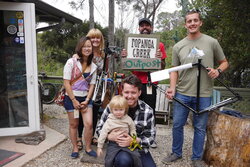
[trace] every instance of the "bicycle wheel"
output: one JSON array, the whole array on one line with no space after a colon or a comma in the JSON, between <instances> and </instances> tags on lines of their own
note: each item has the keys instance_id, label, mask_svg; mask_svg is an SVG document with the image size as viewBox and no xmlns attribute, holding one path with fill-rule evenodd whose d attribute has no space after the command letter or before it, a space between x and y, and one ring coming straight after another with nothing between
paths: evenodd
<instances>
[{"instance_id":1,"label":"bicycle wheel","mask_svg":"<svg viewBox=\"0 0 250 167\"><path fill-rule=\"evenodd\" d=\"M50 104L54 102L57 91L57 90L54 84L50 83L43 83L42 94L42 102L45 104Z\"/></svg>"}]
</instances>

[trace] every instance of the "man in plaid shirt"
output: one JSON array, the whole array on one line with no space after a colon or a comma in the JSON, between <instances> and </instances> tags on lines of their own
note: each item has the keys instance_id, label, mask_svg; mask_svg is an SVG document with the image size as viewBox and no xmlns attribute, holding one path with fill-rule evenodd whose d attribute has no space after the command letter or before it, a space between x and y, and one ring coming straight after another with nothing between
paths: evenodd
<instances>
[{"instance_id":1,"label":"man in plaid shirt","mask_svg":"<svg viewBox=\"0 0 250 167\"><path fill-rule=\"evenodd\" d=\"M136 127L137 137L136 139L143 149L139 151L143 167L157 167L149 151L149 146L154 142L155 138L156 131L155 126L155 120L152 108L144 102L138 99L141 93L141 88L142 84L139 78L134 75L130 75L123 80L122 90L122 94L128 102L129 108L128 115L134 120ZM113 130L108 136L108 140L112 142L116 142L120 147L128 147L132 141L132 137L128 133L121 130ZM114 159L114 166L117 167L133 166L133 159L129 153L125 151L121 150L122 151L118 152ZM99 136L103 125L107 119L110 112L109 106L104 110L104 111L98 124L96 130L97 135Z\"/></svg>"}]
</instances>

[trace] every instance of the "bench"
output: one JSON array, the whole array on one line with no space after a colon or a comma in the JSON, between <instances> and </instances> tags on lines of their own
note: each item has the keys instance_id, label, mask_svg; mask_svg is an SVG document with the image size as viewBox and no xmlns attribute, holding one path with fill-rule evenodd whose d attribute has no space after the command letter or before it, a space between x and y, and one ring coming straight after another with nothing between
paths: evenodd
<instances>
[{"instance_id":1,"label":"bench","mask_svg":"<svg viewBox=\"0 0 250 167\"><path fill-rule=\"evenodd\" d=\"M165 92L161 92L161 90L159 89L157 89L156 104L155 110L156 118L164 118L164 122L168 122L167 123L169 126L170 124L171 108L172 100L168 100L165 96ZM166 90L167 89L167 85L165 84L159 84L158 87L160 87L162 90Z\"/></svg>"},{"instance_id":2,"label":"bench","mask_svg":"<svg viewBox=\"0 0 250 167\"><path fill-rule=\"evenodd\" d=\"M221 101L221 95L220 91L214 89L213 91L211 104L213 105Z\"/></svg>"}]
</instances>

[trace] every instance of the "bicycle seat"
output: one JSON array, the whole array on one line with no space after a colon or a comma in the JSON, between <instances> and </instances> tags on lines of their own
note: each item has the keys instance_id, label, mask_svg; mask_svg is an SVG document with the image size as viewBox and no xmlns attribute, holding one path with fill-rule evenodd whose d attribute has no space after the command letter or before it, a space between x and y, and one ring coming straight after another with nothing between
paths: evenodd
<instances>
[{"instance_id":1,"label":"bicycle seat","mask_svg":"<svg viewBox=\"0 0 250 167\"><path fill-rule=\"evenodd\" d=\"M38 74L42 76L43 77L47 76L45 72L39 72Z\"/></svg>"}]
</instances>

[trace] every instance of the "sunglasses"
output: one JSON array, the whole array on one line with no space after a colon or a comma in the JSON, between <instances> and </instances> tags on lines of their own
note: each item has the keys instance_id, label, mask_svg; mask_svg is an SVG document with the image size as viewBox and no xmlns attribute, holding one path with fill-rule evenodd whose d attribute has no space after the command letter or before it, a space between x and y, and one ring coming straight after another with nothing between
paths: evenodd
<instances>
[{"instance_id":1,"label":"sunglasses","mask_svg":"<svg viewBox=\"0 0 250 167\"><path fill-rule=\"evenodd\" d=\"M190 9L192 10L188 10L187 13L187 14L194 13L200 13L200 10L198 9Z\"/></svg>"}]
</instances>

